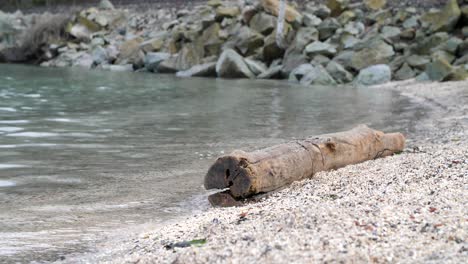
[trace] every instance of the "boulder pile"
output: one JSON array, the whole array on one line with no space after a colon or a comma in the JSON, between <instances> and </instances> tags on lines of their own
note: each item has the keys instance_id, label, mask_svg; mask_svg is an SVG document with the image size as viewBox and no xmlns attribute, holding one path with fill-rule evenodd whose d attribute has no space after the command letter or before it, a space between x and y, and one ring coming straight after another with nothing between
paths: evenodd
<instances>
[{"instance_id":1,"label":"boulder pile","mask_svg":"<svg viewBox=\"0 0 468 264\"><path fill-rule=\"evenodd\" d=\"M71 17L65 29L69 37L56 43L48 43L48 52L57 56L41 61L41 66L54 67L76 66L121 71L148 71L158 73L173 73L181 77L199 76L204 77L278 79L287 79L307 85L311 84L330 85L354 82L365 85L377 84L394 80L404 80L414 78L418 80L447 81L468 79L468 0L448 0L444 8L422 12L417 8L410 7L398 10L386 9L386 1L364 1L350 4L347 0L327 0L326 5L309 2L300 8L287 4L281 43L277 43L276 32L279 7L279 0L253 0L231 1L210 0L192 10L150 10L141 14L115 9L109 1L103 1L99 7L86 9ZM0 61L3 47L18 45L18 41L14 40L19 31L27 31L27 25L22 28L10 23L11 19L4 19L5 14L0 13Z\"/></svg>"}]
</instances>

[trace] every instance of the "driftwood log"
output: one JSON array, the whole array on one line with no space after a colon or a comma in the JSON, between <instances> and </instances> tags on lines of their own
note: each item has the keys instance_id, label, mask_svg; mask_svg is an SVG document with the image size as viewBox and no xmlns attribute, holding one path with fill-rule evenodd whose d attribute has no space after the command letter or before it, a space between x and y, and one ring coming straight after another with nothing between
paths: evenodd
<instances>
[{"instance_id":1,"label":"driftwood log","mask_svg":"<svg viewBox=\"0 0 468 264\"><path fill-rule=\"evenodd\" d=\"M391 155L404 149L405 137L400 133L392 133L386 134L380 131L371 129L363 124L351 130L342 132L311 137L306 139L294 141L251 152L236 150L229 155L218 158L208 171L204 183L206 189L230 189L224 192L215 194L209 197L210 202L215 206L230 206L239 204L238 200L250 197L256 194L272 191L298 180L312 177L317 172L336 169L344 166Z\"/></svg>"}]
</instances>

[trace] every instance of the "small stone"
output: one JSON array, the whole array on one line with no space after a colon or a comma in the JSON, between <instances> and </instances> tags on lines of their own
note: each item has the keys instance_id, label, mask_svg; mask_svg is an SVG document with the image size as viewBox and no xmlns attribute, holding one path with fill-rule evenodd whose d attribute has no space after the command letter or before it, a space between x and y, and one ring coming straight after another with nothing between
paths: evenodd
<instances>
[{"instance_id":1,"label":"small stone","mask_svg":"<svg viewBox=\"0 0 468 264\"><path fill-rule=\"evenodd\" d=\"M423 56L412 54L414 55L410 55L406 60L409 66L422 70L424 70L426 65L431 61L429 56Z\"/></svg>"},{"instance_id":2,"label":"small stone","mask_svg":"<svg viewBox=\"0 0 468 264\"><path fill-rule=\"evenodd\" d=\"M337 52L336 47L330 44L321 42L320 41L316 41L306 46L305 51L306 54L310 57L320 54L320 55L331 56L335 55Z\"/></svg>"},{"instance_id":3,"label":"small stone","mask_svg":"<svg viewBox=\"0 0 468 264\"><path fill-rule=\"evenodd\" d=\"M338 82L336 83L342 84L351 82L353 79L353 75L349 72L341 65L338 63L334 61L330 61L327 66L326 69L331 76Z\"/></svg>"},{"instance_id":4,"label":"small stone","mask_svg":"<svg viewBox=\"0 0 468 264\"><path fill-rule=\"evenodd\" d=\"M428 64L425 71L431 81L442 81L450 75L453 69L451 65L446 61L438 58L436 58L432 63Z\"/></svg>"},{"instance_id":5,"label":"small stone","mask_svg":"<svg viewBox=\"0 0 468 264\"><path fill-rule=\"evenodd\" d=\"M322 19L314 15L310 14L305 14L303 18L303 22L306 27L316 27L322 23Z\"/></svg>"},{"instance_id":6,"label":"small stone","mask_svg":"<svg viewBox=\"0 0 468 264\"><path fill-rule=\"evenodd\" d=\"M364 0L365 4L369 9L376 10L382 9L386 4L386 0Z\"/></svg>"},{"instance_id":7,"label":"small stone","mask_svg":"<svg viewBox=\"0 0 468 264\"><path fill-rule=\"evenodd\" d=\"M406 63L404 63L402 67L397 71L395 73L394 78L397 80L405 80L413 78L416 74L412 68Z\"/></svg>"}]
</instances>

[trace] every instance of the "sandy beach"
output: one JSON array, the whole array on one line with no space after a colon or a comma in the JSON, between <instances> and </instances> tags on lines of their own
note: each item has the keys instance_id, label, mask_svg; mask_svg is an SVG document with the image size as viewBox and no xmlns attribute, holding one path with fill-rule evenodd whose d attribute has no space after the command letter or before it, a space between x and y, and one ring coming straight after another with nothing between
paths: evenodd
<instances>
[{"instance_id":1,"label":"sandy beach","mask_svg":"<svg viewBox=\"0 0 468 264\"><path fill-rule=\"evenodd\" d=\"M99 245L97 253L67 258L63 262L140 263L308 263L329 262L360 263L461 263L468 257L468 193L468 157L466 133L468 122L467 110L468 82L434 83L416 83L409 81L374 87L378 89L394 89L410 97L417 102L431 107L429 118L420 120L418 132L408 136L408 145L404 153L383 159L374 160L333 171L319 173L311 179L295 183L258 202L235 208L214 209L157 226L147 227L147 231L123 240L111 240ZM188 240L197 245L187 246Z\"/></svg>"}]
</instances>

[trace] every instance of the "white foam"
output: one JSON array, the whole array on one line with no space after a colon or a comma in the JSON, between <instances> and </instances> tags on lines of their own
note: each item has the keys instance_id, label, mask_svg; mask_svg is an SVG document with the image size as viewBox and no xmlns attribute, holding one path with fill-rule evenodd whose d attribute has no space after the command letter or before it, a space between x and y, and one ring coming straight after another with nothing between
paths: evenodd
<instances>
[{"instance_id":1,"label":"white foam","mask_svg":"<svg viewBox=\"0 0 468 264\"><path fill-rule=\"evenodd\" d=\"M7 126L5 127L0 127L0 131L4 132L11 133L24 130L23 128L19 127L13 127Z\"/></svg>"},{"instance_id":2,"label":"white foam","mask_svg":"<svg viewBox=\"0 0 468 264\"><path fill-rule=\"evenodd\" d=\"M51 137L55 137L60 135L56 133L40 132L21 132L19 133L15 133L9 134L6 136L19 137L27 137L36 138Z\"/></svg>"},{"instance_id":3,"label":"white foam","mask_svg":"<svg viewBox=\"0 0 468 264\"><path fill-rule=\"evenodd\" d=\"M0 120L0 124L26 124L30 122L27 120Z\"/></svg>"},{"instance_id":4,"label":"white foam","mask_svg":"<svg viewBox=\"0 0 468 264\"><path fill-rule=\"evenodd\" d=\"M0 111L9 112L16 112L18 111L14 108L8 107L0 107Z\"/></svg>"},{"instance_id":5,"label":"white foam","mask_svg":"<svg viewBox=\"0 0 468 264\"><path fill-rule=\"evenodd\" d=\"M0 169L7 169L18 168L22 168L27 167L27 166L19 164L0 164Z\"/></svg>"},{"instance_id":6,"label":"white foam","mask_svg":"<svg viewBox=\"0 0 468 264\"><path fill-rule=\"evenodd\" d=\"M3 187L9 187L16 186L16 183L11 181L1 180L0 181L0 188Z\"/></svg>"}]
</instances>

